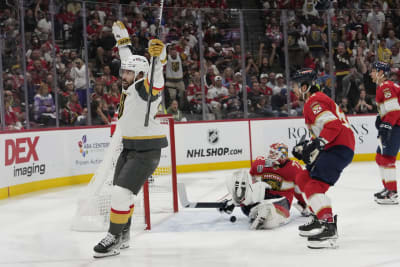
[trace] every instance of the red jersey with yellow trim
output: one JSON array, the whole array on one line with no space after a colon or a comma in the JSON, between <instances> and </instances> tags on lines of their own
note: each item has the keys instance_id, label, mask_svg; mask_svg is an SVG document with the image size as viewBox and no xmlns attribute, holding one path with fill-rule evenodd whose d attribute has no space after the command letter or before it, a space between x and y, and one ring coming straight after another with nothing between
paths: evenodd
<instances>
[{"instance_id":1,"label":"red jersey with yellow trim","mask_svg":"<svg viewBox=\"0 0 400 267\"><path fill-rule=\"evenodd\" d=\"M261 181L268 183L271 187L269 193L275 196L281 196L286 197L291 205L295 191L294 193L296 175L300 172L305 171L297 161L288 160L282 167L277 166L275 167L265 167L265 158L260 156L252 163L250 170L250 174L255 178L260 178Z\"/></svg>"},{"instance_id":2,"label":"red jersey with yellow trim","mask_svg":"<svg viewBox=\"0 0 400 267\"><path fill-rule=\"evenodd\" d=\"M376 100L378 111L382 121L390 123L392 125L400 125L400 86L392 81L386 81L377 87L376 96Z\"/></svg>"},{"instance_id":3,"label":"red jersey with yellow trim","mask_svg":"<svg viewBox=\"0 0 400 267\"><path fill-rule=\"evenodd\" d=\"M305 118L305 122L314 137L318 137L324 139L326 142L325 149L335 146L340 145L346 146L354 151L355 145L355 139L353 131L351 129L347 118L338 105L329 97L323 93L319 92L316 92L309 97L304 105L303 112Z\"/></svg>"}]
</instances>

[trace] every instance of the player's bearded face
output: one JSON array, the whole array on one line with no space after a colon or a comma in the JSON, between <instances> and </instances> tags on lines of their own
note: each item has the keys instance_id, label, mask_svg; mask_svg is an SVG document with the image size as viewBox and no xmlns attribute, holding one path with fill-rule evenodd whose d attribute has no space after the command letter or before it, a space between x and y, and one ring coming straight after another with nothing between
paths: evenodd
<instances>
[{"instance_id":1,"label":"player's bearded face","mask_svg":"<svg viewBox=\"0 0 400 267\"><path fill-rule=\"evenodd\" d=\"M383 80L384 76L383 71L377 71L377 69L372 69L370 75L371 78L373 82L379 85Z\"/></svg>"},{"instance_id":2,"label":"player's bearded face","mask_svg":"<svg viewBox=\"0 0 400 267\"><path fill-rule=\"evenodd\" d=\"M303 92L306 92L308 88L308 85L306 84L301 85L297 84L294 85L294 90L293 90L296 96L298 97L300 101L304 101L306 97L306 94Z\"/></svg>"},{"instance_id":3,"label":"player's bearded face","mask_svg":"<svg viewBox=\"0 0 400 267\"><path fill-rule=\"evenodd\" d=\"M122 78L122 86L125 90L126 89L133 83L135 79L135 75L133 71L127 70L122 70L121 76Z\"/></svg>"}]
</instances>

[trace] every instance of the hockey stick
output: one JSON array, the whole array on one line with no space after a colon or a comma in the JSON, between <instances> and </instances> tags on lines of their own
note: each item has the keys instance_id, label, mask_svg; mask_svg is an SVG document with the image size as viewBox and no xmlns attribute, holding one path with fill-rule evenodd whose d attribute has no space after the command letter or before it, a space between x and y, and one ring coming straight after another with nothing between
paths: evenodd
<instances>
[{"instance_id":1,"label":"hockey stick","mask_svg":"<svg viewBox=\"0 0 400 267\"><path fill-rule=\"evenodd\" d=\"M146 127L148 127L149 122L149 118L151 105L151 101L153 85L154 75L154 69L157 58L156 57L152 57L152 65L150 77L149 91L148 93L147 106L144 125ZM160 3L160 7L159 22L156 29L156 34L157 38L159 37L160 33L159 33L161 22L163 10L164 2L164 0L161 0Z\"/></svg>"},{"instance_id":2,"label":"hockey stick","mask_svg":"<svg viewBox=\"0 0 400 267\"><path fill-rule=\"evenodd\" d=\"M382 141L380 135L378 138L378 145L381 151L381 154L383 154L383 146Z\"/></svg>"},{"instance_id":3,"label":"hockey stick","mask_svg":"<svg viewBox=\"0 0 400 267\"><path fill-rule=\"evenodd\" d=\"M187 194L185 185L183 183L179 183L177 184L178 188L178 193L180 201L182 206L186 208L220 208L224 206L223 202L190 202L187 197Z\"/></svg>"}]
</instances>

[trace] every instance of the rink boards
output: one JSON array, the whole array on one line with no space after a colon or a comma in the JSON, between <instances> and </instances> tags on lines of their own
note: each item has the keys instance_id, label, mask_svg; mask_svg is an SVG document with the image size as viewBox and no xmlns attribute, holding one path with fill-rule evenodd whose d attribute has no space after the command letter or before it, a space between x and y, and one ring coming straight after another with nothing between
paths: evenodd
<instances>
[{"instance_id":1,"label":"rink boards","mask_svg":"<svg viewBox=\"0 0 400 267\"><path fill-rule=\"evenodd\" d=\"M57 129L44 131L29 131L0 134L0 198L21 194L47 188L88 182L102 160L110 142L110 133L108 127L86 127L82 128ZM260 119L225 121L175 123L175 140L177 169L178 173L191 172L249 167L252 161L256 156L265 154L270 144L277 142L284 142L289 146L289 150L298 142L302 135L309 134L302 118L286 119ZM374 154L377 144L377 131L374 126L375 116L349 116L350 125L356 136L356 150L355 161L363 161L374 160ZM163 149L160 166L168 166L170 161L170 151Z\"/></svg>"}]
</instances>

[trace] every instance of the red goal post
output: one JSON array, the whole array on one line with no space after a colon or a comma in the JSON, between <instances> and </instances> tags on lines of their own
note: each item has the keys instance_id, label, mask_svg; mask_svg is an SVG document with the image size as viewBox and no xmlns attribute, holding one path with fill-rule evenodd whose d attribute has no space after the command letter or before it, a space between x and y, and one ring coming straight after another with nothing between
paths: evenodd
<instances>
[{"instance_id":1,"label":"red goal post","mask_svg":"<svg viewBox=\"0 0 400 267\"><path fill-rule=\"evenodd\" d=\"M159 166L157 168L154 172L152 176L154 176L153 181L156 185L156 178L163 175L170 175L171 183L172 194L173 212L178 212L179 208L178 207L177 177L176 164L176 160L174 122L173 116L169 114L160 114L155 117L159 120L162 125L168 125L168 133L166 134L168 138L168 146L162 153ZM147 180L143 187L144 208L145 216L146 230L151 230L151 195L152 187ZM162 160L166 158L166 163ZM170 160L168 160L168 156L170 156ZM156 194L156 190L154 190L154 194ZM168 154L163 154L163 152Z\"/></svg>"}]
</instances>

